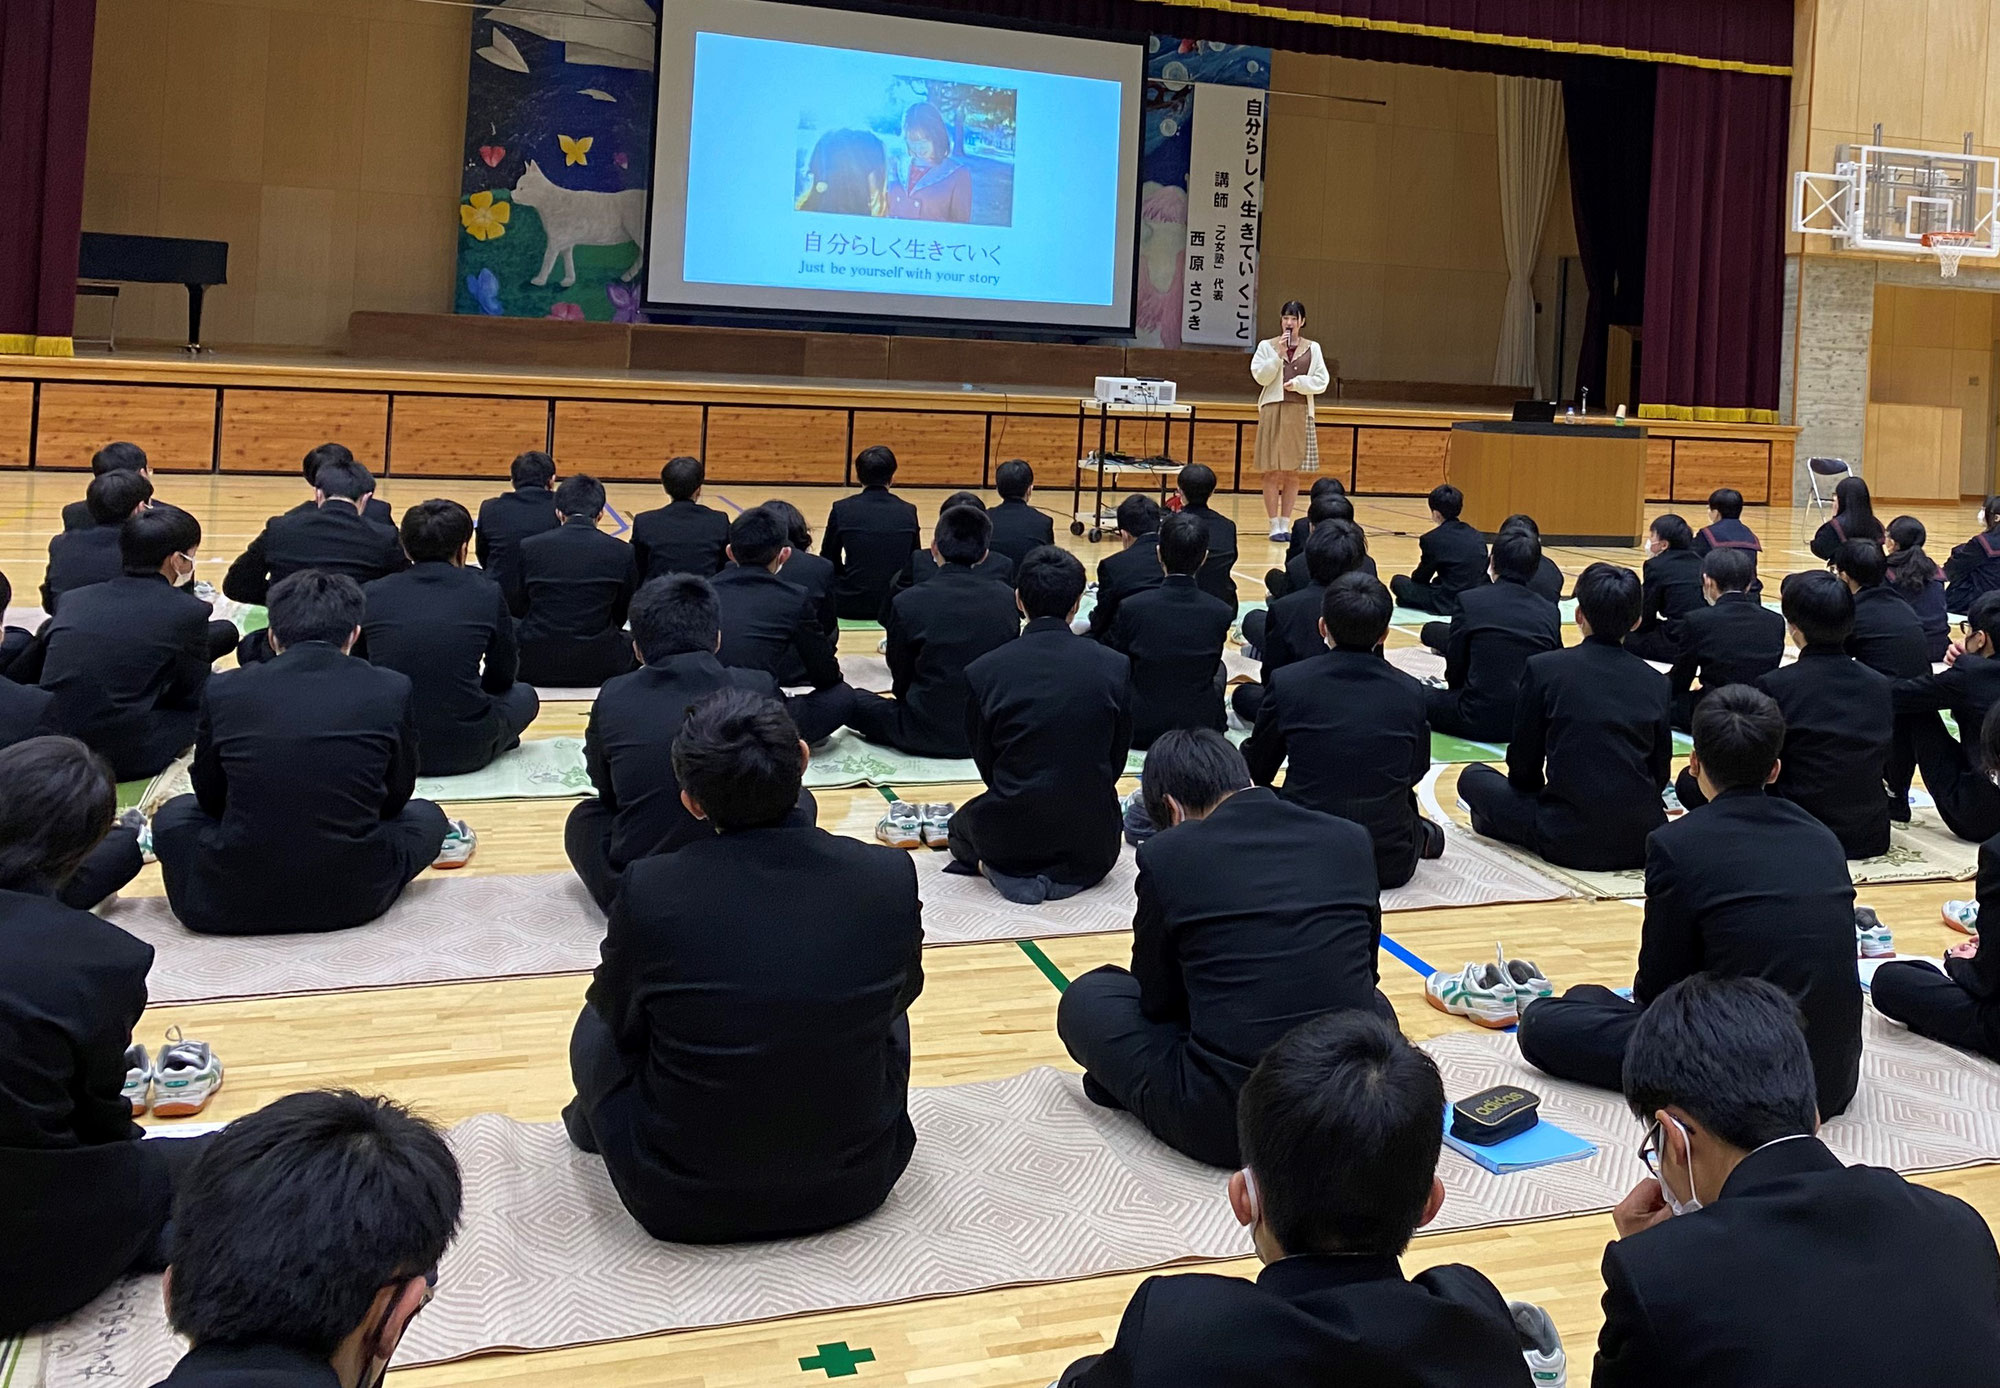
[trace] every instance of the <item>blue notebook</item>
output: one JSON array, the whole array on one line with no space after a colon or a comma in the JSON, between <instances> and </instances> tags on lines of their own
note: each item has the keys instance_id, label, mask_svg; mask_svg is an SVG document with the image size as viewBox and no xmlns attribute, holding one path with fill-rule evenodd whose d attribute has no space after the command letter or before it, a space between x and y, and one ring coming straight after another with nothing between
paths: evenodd
<instances>
[{"instance_id":1,"label":"blue notebook","mask_svg":"<svg viewBox=\"0 0 2000 1388\"><path fill-rule=\"evenodd\" d=\"M1447 1109L1445 1143L1485 1169L1498 1174L1507 1174L1549 1165L1588 1158L1598 1151L1595 1145L1546 1120L1541 1120L1527 1131L1497 1144L1482 1146L1463 1141L1450 1134L1450 1115Z\"/></svg>"}]
</instances>

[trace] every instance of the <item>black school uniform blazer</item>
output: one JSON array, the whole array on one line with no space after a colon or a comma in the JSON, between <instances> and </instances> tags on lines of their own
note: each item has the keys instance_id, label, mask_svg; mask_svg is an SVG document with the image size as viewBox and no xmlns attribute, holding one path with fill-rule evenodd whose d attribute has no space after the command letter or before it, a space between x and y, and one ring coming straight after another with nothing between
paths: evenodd
<instances>
[{"instance_id":1,"label":"black school uniform blazer","mask_svg":"<svg viewBox=\"0 0 2000 1388\"><path fill-rule=\"evenodd\" d=\"M1208 543L1207 557L1196 578L1202 591L1216 597L1229 605L1233 619L1239 599L1232 570L1238 558L1238 533L1234 519L1205 505L1184 507L1184 513L1200 517L1207 527Z\"/></svg>"},{"instance_id":2,"label":"black school uniform blazer","mask_svg":"<svg viewBox=\"0 0 2000 1388\"><path fill-rule=\"evenodd\" d=\"M482 571L500 585L511 609L517 614L522 602L519 557L519 545L527 538L553 530L559 523L555 511L553 491L545 487L520 487L481 503L474 539L474 552Z\"/></svg>"},{"instance_id":3,"label":"black school uniform blazer","mask_svg":"<svg viewBox=\"0 0 2000 1388\"><path fill-rule=\"evenodd\" d=\"M766 671L775 677L792 666L816 689L841 683L841 672L832 641L821 626L812 600L800 589L767 569L730 565L711 580L721 615L721 643L719 658L725 666Z\"/></svg>"},{"instance_id":4,"label":"black school uniform blazer","mask_svg":"<svg viewBox=\"0 0 2000 1388\"><path fill-rule=\"evenodd\" d=\"M1202 728L1222 731L1226 726L1222 686L1218 679L1223 649L1237 609L1201 588L1195 575L1167 575L1159 586L1125 598L1104 642L1131 660L1134 695L1134 745L1143 749L1168 730Z\"/></svg>"},{"instance_id":5,"label":"black school uniform blazer","mask_svg":"<svg viewBox=\"0 0 2000 1388\"><path fill-rule=\"evenodd\" d=\"M1886 854L1890 845L1890 822L1883 778L1895 731L1891 681L1832 645L1808 645L1796 662L1765 674L1756 685L1777 702L1786 722L1779 777L1770 792L1802 807L1835 833L1850 860Z\"/></svg>"},{"instance_id":6,"label":"black school uniform blazer","mask_svg":"<svg viewBox=\"0 0 2000 1388\"><path fill-rule=\"evenodd\" d=\"M821 535L820 553L834 563L836 570L835 594L839 617L877 621L896 575L904 569L912 552L920 547L920 524L915 506L883 487L867 487L857 494L834 502Z\"/></svg>"},{"instance_id":7,"label":"black school uniform blazer","mask_svg":"<svg viewBox=\"0 0 2000 1388\"><path fill-rule=\"evenodd\" d=\"M1160 586L1165 576L1158 557L1158 534L1139 536L1129 547L1100 561L1097 570L1097 593L1089 621L1088 634L1100 642L1107 638L1117 617L1119 606L1126 597Z\"/></svg>"},{"instance_id":8,"label":"black school uniform blazer","mask_svg":"<svg viewBox=\"0 0 2000 1388\"><path fill-rule=\"evenodd\" d=\"M55 695L53 718L64 733L81 739L107 759L121 779L155 774L190 744L194 715L212 671L206 642L210 609L205 602L156 575L121 577L71 593L49 628L40 685ZM163 712L187 715L177 719L161 719Z\"/></svg>"},{"instance_id":9,"label":"black school uniform blazer","mask_svg":"<svg viewBox=\"0 0 2000 1388\"><path fill-rule=\"evenodd\" d=\"M1782 615L1767 608L1749 592L1724 592L1710 605L1690 613L1682 620L1679 651L1668 676L1675 697L1689 693L1698 674L1704 691L1732 683L1753 683L1781 665L1788 628Z\"/></svg>"},{"instance_id":10,"label":"black school uniform blazer","mask_svg":"<svg viewBox=\"0 0 2000 1388\"><path fill-rule=\"evenodd\" d=\"M1027 553L1036 548L1054 543L1054 523L1051 517L1025 501L1004 500L987 511L992 524L990 550L1006 556L1017 570Z\"/></svg>"},{"instance_id":11,"label":"black school uniform blazer","mask_svg":"<svg viewBox=\"0 0 2000 1388\"><path fill-rule=\"evenodd\" d=\"M630 538L640 573L640 583L678 572L708 578L721 572L728 561L725 553L731 521L725 513L691 500L671 502L665 507L643 512L633 518Z\"/></svg>"},{"instance_id":12,"label":"black school uniform blazer","mask_svg":"<svg viewBox=\"0 0 2000 1388\"><path fill-rule=\"evenodd\" d=\"M54 616L64 593L122 576L123 570L120 543L121 525L105 525L63 532L51 538L48 545L48 560L40 593L44 610Z\"/></svg>"},{"instance_id":13,"label":"black school uniform blazer","mask_svg":"<svg viewBox=\"0 0 2000 1388\"><path fill-rule=\"evenodd\" d=\"M971 694L965 671L972 662L1016 639L1022 626L1013 590L963 565L949 564L927 581L898 593L891 602L886 629L887 659L898 708L898 734L901 746L916 755L962 759L972 753L967 734L967 713Z\"/></svg>"},{"instance_id":14,"label":"black school uniform blazer","mask_svg":"<svg viewBox=\"0 0 2000 1388\"><path fill-rule=\"evenodd\" d=\"M1460 593L1488 582L1489 556L1482 534L1463 520L1452 519L1443 522L1420 537L1420 562L1411 576L1414 582L1433 585L1453 593Z\"/></svg>"},{"instance_id":15,"label":"black school uniform blazer","mask_svg":"<svg viewBox=\"0 0 2000 1388\"><path fill-rule=\"evenodd\" d=\"M419 772L427 777L462 774L483 767L493 758L507 724L498 699L515 685L519 659L514 622L501 589L478 572L442 562L426 562L367 585L360 652L376 666L399 671L411 680L419 742Z\"/></svg>"},{"instance_id":16,"label":"black school uniform blazer","mask_svg":"<svg viewBox=\"0 0 2000 1388\"><path fill-rule=\"evenodd\" d=\"M348 502L330 499L323 507L309 504L268 520L264 528L228 570L222 584L224 595L240 603L264 605L271 586L293 573L308 569L349 576L362 585L408 567L409 562L394 527L361 514Z\"/></svg>"},{"instance_id":17,"label":"black school uniform blazer","mask_svg":"<svg viewBox=\"0 0 2000 1388\"><path fill-rule=\"evenodd\" d=\"M518 629L524 677L541 684L594 683L619 672L630 643L622 628L639 578L631 546L597 529L593 519L578 517L522 543L521 558L524 604ZM571 672L596 679L570 679Z\"/></svg>"},{"instance_id":18,"label":"black school uniform blazer","mask_svg":"<svg viewBox=\"0 0 2000 1388\"><path fill-rule=\"evenodd\" d=\"M1504 579L1470 590L1460 596L1460 612L1451 618L1446 650L1446 682L1456 705L1456 712L1475 740L1502 741L1511 734L1523 671L1530 657L1562 648L1560 608L1525 585Z\"/></svg>"},{"instance_id":19,"label":"black school uniform blazer","mask_svg":"<svg viewBox=\"0 0 2000 1388\"><path fill-rule=\"evenodd\" d=\"M1884 582L1854 593L1854 627L1845 645L1848 654L1891 679L1915 679L1930 673L1929 642L1915 609Z\"/></svg>"}]
</instances>

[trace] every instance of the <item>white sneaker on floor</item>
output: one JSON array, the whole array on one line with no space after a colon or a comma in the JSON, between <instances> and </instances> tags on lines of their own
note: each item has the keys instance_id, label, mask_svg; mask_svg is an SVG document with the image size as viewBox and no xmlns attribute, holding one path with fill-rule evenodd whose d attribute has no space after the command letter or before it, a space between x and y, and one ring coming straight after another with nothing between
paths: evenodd
<instances>
[{"instance_id":1,"label":"white sneaker on floor","mask_svg":"<svg viewBox=\"0 0 2000 1388\"><path fill-rule=\"evenodd\" d=\"M153 1113L159 1117L186 1117L200 1113L223 1085L223 1067L206 1042L183 1040L178 1028L169 1028L168 1044L162 1051L154 1075Z\"/></svg>"},{"instance_id":2,"label":"white sneaker on floor","mask_svg":"<svg viewBox=\"0 0 2000 1388\"><path fill-rule=\"evenodd\" d=\"M955 805L948 803L928 803L921 806L919 813L921 842L923 846L935 850L947 849L949 821L955 812Z\"/></svg>"},{"instance_id":3,"label":"white sneaker on floor","mask_svg":"<svg viewBox=\"0 0 2000 1388\"><path fill-rule=\"evenodd\" d=\"M920 807L913 803L898 800L889 803L875 830L875 836L879 842L894 848L915 849L924 847L923 818Z\"/></svg>"},{"instance_id":4,"label":"white sneaker on floor","mask_svg":"<svg viewBox=\"0 0 2000 1388\"><path fill-rule=\"evenodd\" d=\"M1536 1000L1553 995L1553 985L1534 962L1507 958L1501 945L1496 942L1496 965L1504 981L1513 991L1517 1013Z\"/></svg>"},{"instance_id":5,"label":"white sneaker on floor","mask_svg":"<svg viewBox=\"0 0 2000 1388\"><path fill-rule=\"evenodd\" d=\"M130 1105L132 1114L136 1117L146 1112L150 1102L150 1091L154 1077L153 1068L145 1046L135 1043L126 1049L127 1070L121 1091Z\"/></svg>"},{"instance_id":6,"label":"white sneaker on floor","mask_svg":"<svg viewBox=\"0 0 2000 1388\"><path fill-rule=\"evenodd\" d=\"M1882 923L1872 908L1856 906L1854 912L1858 957L1864 959L1891 958L1895 953L1892 930Z\"/></svg>"},{"instance_id":7,"label":"white sneaker on floor","mask_svg":"<svg viewBox=\"0 0 2000 1388\"><path fill-rule=\"evenodd\" d=\"M1559 1335L1546 1310L1535 1304L1519 1301L1509 1301L1508 1306L1531 1379L1536 1388L1567 1388L1566 1354Z\"/></svg>"},{"instance_id":8,"label":"white sneaker on floor","mask_svg":"<svg viewBox=\"0 0 2000 1388\"><path fill-rule=\"evenodd\" d=\"M1425 984L1425 1001L1439 1010L1491 1029L1503 1029L1518 1022L1518 1013L1513 985L1494 964L1473 962L1454 974L1441 970L1430 975Z\"/></svg>"},{"instance_id":9,"label":"white sneaker on floor","mask_svg":"<svg viewBox=\"0 0 2000 1388\"><path fill-rule=\"evenodd\" d=\"M439 870L449 870L463 867L470 861L476 849L478 836L468 822L462 819L448 820L448 831L432 867Z\"/></svg>"},{"instance_id":10,"label":"white sneaker on floor","mask_svg":"<svg viewBox=\"0 0 2000 1388\"><path fill-rule=\"evenodd\" d=\"M1281 519L1273 519L1270 523L1269 540L1273 542L1288 542L1290 537L1290 526Z\"/></svg>"},{"instance_id":11,"label":"white sneaker on floor","mask_svg":"<svg viewBox=\"0 0 2000 1388\"><path fill-rule=\"evenodd\" d=\"M1978 932L1979 903L1975 900L1948 900L1942 904L1941 913L1943 922L1949 927L1962 933L1976 936Z\"/></svg>"}]
</instances>

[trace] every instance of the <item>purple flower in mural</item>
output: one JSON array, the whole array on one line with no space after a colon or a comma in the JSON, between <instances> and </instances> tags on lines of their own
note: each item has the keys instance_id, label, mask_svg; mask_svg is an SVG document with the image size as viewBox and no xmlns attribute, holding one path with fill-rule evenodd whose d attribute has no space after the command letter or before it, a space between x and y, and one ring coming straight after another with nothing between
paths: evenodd
<instances>
[{"instance_id":1,"label":"purple flower in mural","mask_svg":"<svg viewBox=\"0 0 2000 1388\"><path fill-rule=\"evenodd\" d=\"M498 316L505 313L499 297L499 283L493 270L489 267L466 277L466 287L483 315Z\"/></svg>"},{"instance_id":2,"label":"purple flower in mural","mask_svg":"<svg viewBox=\"0 0 2000 1388\"><path fill-rule=\"evenodd\" d=\"M607 285L607 293L614 310L612 319L613 323L636 323L644 321L640 306L641 296L638 288L618 283Z\"/></svg>"},{"instance_id":3,"label":"purple flower in mural","mask_svg":"<svg viewBox=\"0 0 2000 1388\"><path fill-rule=\"evenodd\" d=\"M616 167L622 170L629 168L629 157L625 151L619 151L613 154L613 161Z\"/></svg>"},{"instance_id":4,"label":"purple flower in mural","mask_svg":"<svg viewBox=\"0 0 2000 1388\"><path fill-rule=\"evenodd\" d=\"M581 305L571 302L558 302L552 305L547 316L555 320L580 322L585 321L585 312Z\"/></svg>"}]
</instances>

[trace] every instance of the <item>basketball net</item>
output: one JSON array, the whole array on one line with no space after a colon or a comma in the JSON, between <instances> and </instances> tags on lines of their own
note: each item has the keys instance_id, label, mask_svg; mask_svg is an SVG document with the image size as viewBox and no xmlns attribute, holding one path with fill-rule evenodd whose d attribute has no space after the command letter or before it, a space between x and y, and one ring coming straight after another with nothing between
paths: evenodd
<instances>
[{"instance_id":1,"label":"basketball net","mask_svg":"<svg viewBox=\"0 0 2000 1388\"><path fill-rule=\"evenodd\" d=\"M1953 278L1957 276L1961 260L1974 244L1976 238L1972 232L1929 232L1922 236L1922 244L1938 259L1941 278Z\"/></svg>"}]
</instances>

